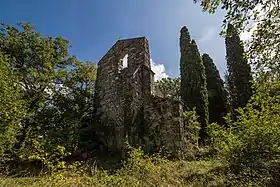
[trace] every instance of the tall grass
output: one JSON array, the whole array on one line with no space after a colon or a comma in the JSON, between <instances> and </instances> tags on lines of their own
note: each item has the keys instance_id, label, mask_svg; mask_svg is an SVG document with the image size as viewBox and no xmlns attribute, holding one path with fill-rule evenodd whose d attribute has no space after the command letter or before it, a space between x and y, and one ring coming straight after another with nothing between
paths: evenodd
<instances>
[{"instance_id":1,"label":"tall grass","mask_svg":"<svg viewBox=\"0 0 280 187\"><path fill-rule=\"evenodd\" d=\"M123 166L112 173L97 167L94 165L85 165L76 167L72 167L72 169L62 170L49 175L44 175L40 177L30 177L20 178L4 177L0 179L0 186L11 187L39 187L46 186L73 187L79 186L83 187L90 186L130 186L128 187L147 186L195 186L199 187L212 186L226 186L226 165L221 161L212 159L203 161L185 161L181 160L173 161L168 160L160 156L145 156L141 150L142 149L133 149L130 153L128 159L123 164Z\"/></svg>"}]
</instances>

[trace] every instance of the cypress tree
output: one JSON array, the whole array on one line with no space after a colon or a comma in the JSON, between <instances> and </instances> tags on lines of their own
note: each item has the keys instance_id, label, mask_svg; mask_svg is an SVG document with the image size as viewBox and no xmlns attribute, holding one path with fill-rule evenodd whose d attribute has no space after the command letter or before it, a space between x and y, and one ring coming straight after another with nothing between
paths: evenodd
<instances>
[{"instance_id":1,"label":"cypress tree","mask_svg":"<svg viewBox=\"0 0 280 187\"><path fill-rule=\"evenodd\" d=\"M245 106L250 98L252 94L252 86L251 79L252 81L251 69L244 54L244 48L241 42L238 32L236 28L229 24L227 30L227 36L225 41L226 45L226 54L228 73L228 78L229 92L231 100L231 110L235 112L233 112L233 117L236 117L235 109Z\"/></svg>"},{"instance_id":2,"label":"cypress tree","mask_svg":"<svg viewBox=\"0 0 280 187\"><path fill-rule=\"evenodd\" d=\"M206 128L208 124L208 120L209 116L208 111L208 98L207 94L206 81L205 68L202 61L198 48L195 41L191 39L187 28L183 27L181 30L180 43L180 48L181 56L180 63L181 85L181 96L182 100L189 109L196 108L196 111L199 116L198 120L201 124L200 137L203 142L207 136L206 132Z\"/></svg>"},{"instance_id":3,"label":"cypress tree","mask_svg":"<svg viewBox=\"0 0 280 187\"><path fill-rule=\"evenodd\" d=\"M202 57L203 63L205 67L206 77L208 95L208 99L209 105L208 104L209 112L209 123L213 123L217 122L220 125L226 124L223 117L226 115L227 111L227 93L224 87L224 83L220 76L219 72L211 57L207 54L203 54Z\"/></svg>"}]
</instances>

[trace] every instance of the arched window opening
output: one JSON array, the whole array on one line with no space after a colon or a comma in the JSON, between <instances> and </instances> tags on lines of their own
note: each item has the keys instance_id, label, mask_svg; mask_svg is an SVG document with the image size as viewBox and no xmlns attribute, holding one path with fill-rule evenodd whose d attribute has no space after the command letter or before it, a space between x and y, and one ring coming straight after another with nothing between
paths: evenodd
<instances>
[{"instance_id":1,"label":"arched window opening","mask_svg":"<svg viewBox=\"0 0 280 187\"><path fill-rule=\"evenodd\" d=\"M127 54L122 58L124 59L121 59L123 69L128 67L128 54Z\"/></svg>"}]
</instances>

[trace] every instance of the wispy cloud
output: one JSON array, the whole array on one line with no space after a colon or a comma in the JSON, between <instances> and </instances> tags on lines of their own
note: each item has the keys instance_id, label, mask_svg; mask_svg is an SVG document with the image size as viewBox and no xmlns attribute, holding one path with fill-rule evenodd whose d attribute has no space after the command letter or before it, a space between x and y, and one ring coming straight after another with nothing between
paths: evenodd
<instances>
[{"instance_id":1,"label":"wispy cloud","mask_svg":"<svg viewBox=\"0 0 280 187\"><path fill-rule=\"evenodd\" d=\"M217 36L218 30L216 27L209 27L203 34L203 36L197 41L200 43L204 43L208 41L209 41L215 37L216 34Z\"/></svg>"},{"instance_id":2,"label":"wispy cloud","mask_svg":"<svg viewBox=\"0 0 280 187\"><path fill-rule=\"evenodd\" d=\"M151 67L152 71L156 74L155 75L154 77L155 81L161 80L163 78L167 78L168 76L165 71L165 66L162 64L156 64L151 58Z\"/></svg>"}]
</instances>

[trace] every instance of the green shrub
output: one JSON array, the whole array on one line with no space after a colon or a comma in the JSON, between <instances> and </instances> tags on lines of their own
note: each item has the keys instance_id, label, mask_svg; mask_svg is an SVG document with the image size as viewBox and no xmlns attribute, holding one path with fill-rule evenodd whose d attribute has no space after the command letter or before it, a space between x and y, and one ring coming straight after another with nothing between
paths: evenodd
<instances>
[{"instance_id":1,"label":"green shrub","mask_svg":"<svg viewBox=\"0 0 280 187\"><path fill-rule=\"evenodd\" d=\"M172 161L165 159L158 155L150 156L144 155L141 148L130 148L127 160L123 163L123 167L111 173L98 167L86 165L78 167L74 170L67 169L65 172L53 172L52 175L43 175L40 177L12 178L0 178L0 186L26 187L34 186L32 187L43 186L59 186L72 187L81 186L85 187L100 186L110 186L114 187L119 186L123 187L128 186L128 187L159 186L192 186L203 187L207 186L211 187L224 186L225 178L226 166L218 160L198 161L191 161L191 162L182 160ZM84 171L88 167L93 167L91 175Z\"/></svg>"},{"instance_id":2,"label":"green shrub","mask_svg":"<svg viewBox=\"0 0 280 187\"><path fill-rule=\"evenodd\" d=\"M271 185L277 183L279 180L280 143L280 97L279 93L280 89L280 81L273 81L256 86L256 92L247 106L242 109L238 109L239 115L238 120L233 123L228 115L227 120L230 128L224 128L216 124L212 124L209 126L209 130L212 140L212 144L218 155L225 159L230 164L230 168L233 174L232 180L235 179L240 182L258 185Z\"/></svg>"},{"instance_id":3,"label":"green shrub","mask_svg":"<svg viewBox=\"0 0 280 187\"><path fill-rule=\"evenodd\" d=\"M184 154L183 158L189 160L193 160L198 150L198 143L200 127L200 123L198 121L198 117L194 107L194 109L190 111L186 111L183 113L184 125L184 141L185 143Z\"/></svg>"},{"instance_id":4,"label":"green shrub","mask_svg":"<svg viewBox=\"0 0 280 187\"><path fill-rule=\"evenodd\" d=\"M65 150L65 147L57 145L56 148L55 146L52 152L47 152L43 142L41 141L36 140L32 140L29 146L25 148L21 149L20 156L18 157L22 160L21 161L29 163L32 162L40 163L42 166L41 170L48 172L48 173L52 173L60 171L71 168L72 166L68 164L64 161L64 158L69 155L71 154Z\"/></svg>"}]
</instances>

